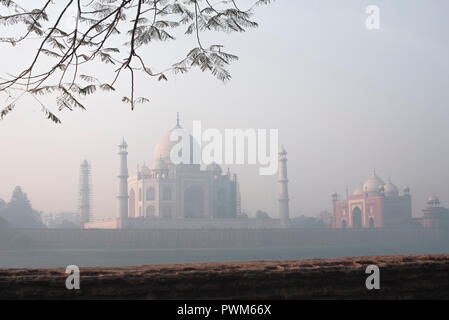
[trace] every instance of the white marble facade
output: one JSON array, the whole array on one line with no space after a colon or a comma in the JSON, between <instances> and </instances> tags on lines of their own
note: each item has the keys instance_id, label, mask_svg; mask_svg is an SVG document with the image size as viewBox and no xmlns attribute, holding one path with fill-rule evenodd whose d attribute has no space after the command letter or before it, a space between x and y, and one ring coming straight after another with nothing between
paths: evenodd
<instances>
[{"instance_id":1,"label":"white marble facade","mask_svg":"<svg viewBox=\"0 0 449 320\"><path fill-rule=\"evenodd\" d=\"M151 167L144 165L137 169L136 173L128 178L128 210L127 214L129 219L138 218L161 219L208 218L224 219L229 218L236 218L238 214L238 190L236 176L229 173L223 173L220 165L212 164L202 168L200 164L184 164L174 165L170 160L170 151L177 142L169 140L173 130L183 130L178 120L176 126L162 137L154 148L153 163Z\"/></svg>"}]
</instances>

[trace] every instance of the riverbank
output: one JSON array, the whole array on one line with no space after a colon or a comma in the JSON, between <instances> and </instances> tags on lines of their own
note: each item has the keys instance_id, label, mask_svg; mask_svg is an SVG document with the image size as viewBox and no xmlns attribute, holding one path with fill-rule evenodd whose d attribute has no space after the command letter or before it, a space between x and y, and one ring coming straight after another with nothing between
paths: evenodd
<instances>
[{"instance_id":1,"label":"riverbank","mask_svg":"<svg viewBox=\"0 0 449 320\"><path fill-rule=\"evenodd\" d=\"M41 269L0 269L0 299L254 299L428 299L449 299L449 255L394 255L329 259L314 259L295 261L273 261L155 265L132 267L81 267L80 290L67 290L65 284L66 277L65 268ZM365 281L368 276L365 272L367 265L378 265L380 272L380 290L366 290Z\"/></svg>"}]
</instances>

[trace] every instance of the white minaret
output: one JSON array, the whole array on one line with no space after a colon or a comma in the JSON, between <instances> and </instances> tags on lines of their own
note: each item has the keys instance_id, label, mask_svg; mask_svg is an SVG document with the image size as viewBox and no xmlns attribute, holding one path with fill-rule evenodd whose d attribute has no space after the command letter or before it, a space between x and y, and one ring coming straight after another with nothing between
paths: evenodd
<instances>
[{"instance_id":1,"label":"white minaret","mask_svg":"<svg viewBox=\"0 0 449 320\"><path fill-rule=\"evenodd\" d=\"M282 147L278 155L279 167L278 175L279 191L279 200L278 198L279 206L279 217L282 227L290 227L289 210L288 183L287 172L287 154L286 150Z\"/></svg>"},{"instance_id":2,"label":"white minaret","mask_svg":"<svg viewBox=\"0 0 449 320\"><path fill-rule=\"evenodd\" d=\"M118 219L124 219L128 218L128 177L127 156L128 154L127 149L127 145L124 139L123 139L122 143L119 147L120 163L120 171L118 176L119 182L119 193L117 197L118 201L117 216Z\"/></svg>"}]
</instances>

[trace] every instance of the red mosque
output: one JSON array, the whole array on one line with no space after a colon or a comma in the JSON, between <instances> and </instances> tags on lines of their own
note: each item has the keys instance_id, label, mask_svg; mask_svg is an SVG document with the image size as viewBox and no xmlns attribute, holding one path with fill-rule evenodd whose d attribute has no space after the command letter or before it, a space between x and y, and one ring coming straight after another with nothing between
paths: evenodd
<instances>
[{"instance_id":1,"label":"red mosque","mask_svg":"<svg viewBox=\"0 0 449 320\"><path fill-rule=\"evenodd\" d=\"M346 200L340 200L339 196L336 192L332 195L333 205L333 227L338 228L371 228L394 227L402 227L410 225L412 217L411 201L410 190L407 186L403 188L403 193L399 194L398 188L390 181L386 183L374 173L361 187L356 189L351 195L347 195Z\"/></svg>"}]
</instances>

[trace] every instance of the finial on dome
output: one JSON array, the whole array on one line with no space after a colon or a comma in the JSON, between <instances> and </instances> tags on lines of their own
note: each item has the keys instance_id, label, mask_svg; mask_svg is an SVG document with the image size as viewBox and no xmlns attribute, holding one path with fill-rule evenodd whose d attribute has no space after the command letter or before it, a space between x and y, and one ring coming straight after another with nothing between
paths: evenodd
<instances>
[{"instance_id":1,"label":"finial on dome","mask_svg":"<svg viewBox=\"0 0 449 320\"><path fill-rule=\"evenodd\" d=\"M179 111L178 113L177 111L177 125L179 128L180 124Z\"/></svg>"}]
</instances>

